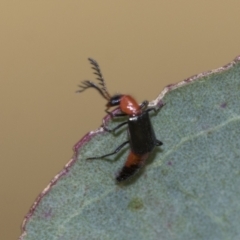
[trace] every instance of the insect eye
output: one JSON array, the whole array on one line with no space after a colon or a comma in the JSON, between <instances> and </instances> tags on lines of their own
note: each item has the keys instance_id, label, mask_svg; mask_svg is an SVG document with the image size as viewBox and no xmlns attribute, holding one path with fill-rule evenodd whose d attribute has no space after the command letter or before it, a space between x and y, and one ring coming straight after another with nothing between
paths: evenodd
<instances>
[{"instance_id":1,"label":"insect eye","mask_svg":"<svg viewBox=\"0 0 240 240\"><path fill-rule=\"evenodd\" d=\"M120 102L123 95L119 94L120 95L114 95L114 96L110 98L109 102L107 104L108 107L115 106L121 105L120 104Z\"/></svg>"}]
</instances>

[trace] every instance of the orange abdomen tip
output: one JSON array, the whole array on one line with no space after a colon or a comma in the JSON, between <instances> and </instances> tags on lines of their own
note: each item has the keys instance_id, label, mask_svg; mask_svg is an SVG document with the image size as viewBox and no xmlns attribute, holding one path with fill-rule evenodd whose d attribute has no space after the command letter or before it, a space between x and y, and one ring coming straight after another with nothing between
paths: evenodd
<instances>
[{"instance_id":1,"label":"orange abdomen tip","mask_svg":"<svg viewBox=\"0 0 240 240\"><path fill-rule=\"evenodd\" d=\"M147 153L143 155L133 154L135 153L131 152L130 153L125 164L119 173L116 179L119 183L120 182L124 181L132 176L143 166L144 166L145 162L149 155L149 153Z\"/></svg>"}]
</instances>

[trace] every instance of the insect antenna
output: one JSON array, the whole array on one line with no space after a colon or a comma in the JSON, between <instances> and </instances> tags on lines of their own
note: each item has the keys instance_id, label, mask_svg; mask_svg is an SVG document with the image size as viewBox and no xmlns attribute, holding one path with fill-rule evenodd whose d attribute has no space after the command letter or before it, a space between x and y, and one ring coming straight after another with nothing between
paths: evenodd
<instances>
[{"instance_id":1,"label":"insect antenna","mask_svg":"<svg viewBox=\"0 0 240 240\"><path fill-rule=\"evenodd\" d=\"M78 85L81 89L75 92L80 93L82 92L88 88L95 88L104 98L108 100L105 95L101 88L99 88L96 84L91 81L88 80L82 81L82 85Z\"/></svg>"},{"instance_id":2,"label":"insect antenna","mask_svg":"<svg viewBox=\"0 0 240 240\"><path fill-rule=\"evenodd\" d=\"M99 66L96 60L89 58L88 59L89 61L92 66L92 69L95 71L93 72L96 76L97 74L97 80L100 80L99 85L101 85L101 87L98 86L94 83L92 81L86 80L82 82L83 84L78 86L81 88L81 89L76 92L82 92L88 88L92 87L98 90L98 91L105 99L109 100L111 97L107 90L104 78L103 77Z\"/></svg>"},{"instance_id":3,"label":"insect antenna","mask_svg":"<svg viewBox=\"0 0 240 240\"><path fill-rule=\"evenodd\" d=\"M93 66L92 68L94 71L95 69L94 74L97 75L97 80L101 81L100 82L99 84L103 87L101 88L103 93L105 97L105 98L109 100L111 97L107 90L106 84L102 74L99 66L96 60L92 59L93 58L88 58L89 61L92 66Z\"/></svg>"}]
</instances>

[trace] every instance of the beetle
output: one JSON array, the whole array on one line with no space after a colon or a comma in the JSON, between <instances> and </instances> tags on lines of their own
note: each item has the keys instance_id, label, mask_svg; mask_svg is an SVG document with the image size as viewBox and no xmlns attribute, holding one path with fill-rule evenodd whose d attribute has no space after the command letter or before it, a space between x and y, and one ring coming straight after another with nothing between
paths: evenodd
<instances>
[{"instance_id":1,"label":"beetle","mask_svg":"<svg viewBox=\"0 0 240 240\"><path fill-rule=\"evenodd\" d=\"M156 146L161 146L163 143L156 138L149 116L149 112L157 109L153 108L148 108L149 101L144 101L139 105L133 97L129 95L121 94L117 94L112 96L108 93L104 79L99 66L97 62L93 59L89 58L89 61L99 82L99 86L92 82L88 80L82 81L82 85L79 84L80 90L76 91L80 93L89 88L95 88L107 101L106 108L107 106L106 112L112 116L113 118L123 116L128 116L128 120L118 125L114 129L109 129L103 124L104 129L109 132L113 132L118 129L125 125L128 125L128 134L129 140L125 141L112 152L108 154L98 157L91 157L87 158L88 160L104 158L115 154L119 152L126 144L130 144L130 148L131 150L124 165L118 174L116 178L116 182L121 182L126 180L133 176L145 163L150 154ZM108 109L115 106L119 106L121 113L113 115Z\"/></svg>"}]
</instances>

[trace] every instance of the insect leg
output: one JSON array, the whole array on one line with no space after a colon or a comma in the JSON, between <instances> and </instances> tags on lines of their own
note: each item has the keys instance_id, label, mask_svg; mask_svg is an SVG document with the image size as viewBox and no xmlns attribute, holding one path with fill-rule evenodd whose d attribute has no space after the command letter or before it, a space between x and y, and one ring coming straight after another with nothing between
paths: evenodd
<instances>
[{"instance_id":1,"label":"insect leg","mask_svg":"<svg viewBox=\"0 0 240 240\"><path fill-rule=\"evenodd\" d=\"M105 122L103 122L103 126L104 130L105 130L109 132L113 132L123 126L129 122L127 121L125 122L124 122L118 125L112 129L107 128L105 124Z\"/></svg>"},{"instance_id":2,"label":"insect leg","mask_svg":"<svg viewBox=\"0 0 240 240\"><path fill-rule=\"evenodd\" d=\"M112 117L112 118L117 117L127 116L129 114L124 113L120 113L114 114L111 112L107 110L104 111Z\"/></svg>"},{"instance_id":3,"label":"insect leg","mask_svg":"<svg viewBox=\"0 0 240 240\"><path fill-rule=\"evenodd\" d=\"M160 146L164 144L159 140L156 139L156 143L155 144L156 146Z\"/></svg>"},{"instance_id":4,"label":"insect leg","mask_svg":"<svg viewBox=\"0 0 240 240\"><path fill-rule=\"evenodd\" d=\"M129 139L128 141L126 141L119 146L112 152L108 154L98 157L92 157L86 159L88 160L99 159L104 158L108 156L109 156L113 155L117 153L128 143L129 143Z\"/></svg>"},{"instance_id":5,"label":"insect leg","mask_svg":"<svg viewBox=\"0 0 240 240\"><path fill-rule=\"evenodd\" d=\"M118 113L112 116L115 117L120 117L127 116L129 114L123 113Z\"/></svg>"},{"instance_id":6,"label":"insect leg","mask_svg":"<svg viewBox=\"0 0 240 240\"><path fill-rule=\"evenodd\" d=\"M140 108L143 110L145 110L148 106L149 102L146 100L144 101L140 104Z\"/></svg>"}]
</instances>

